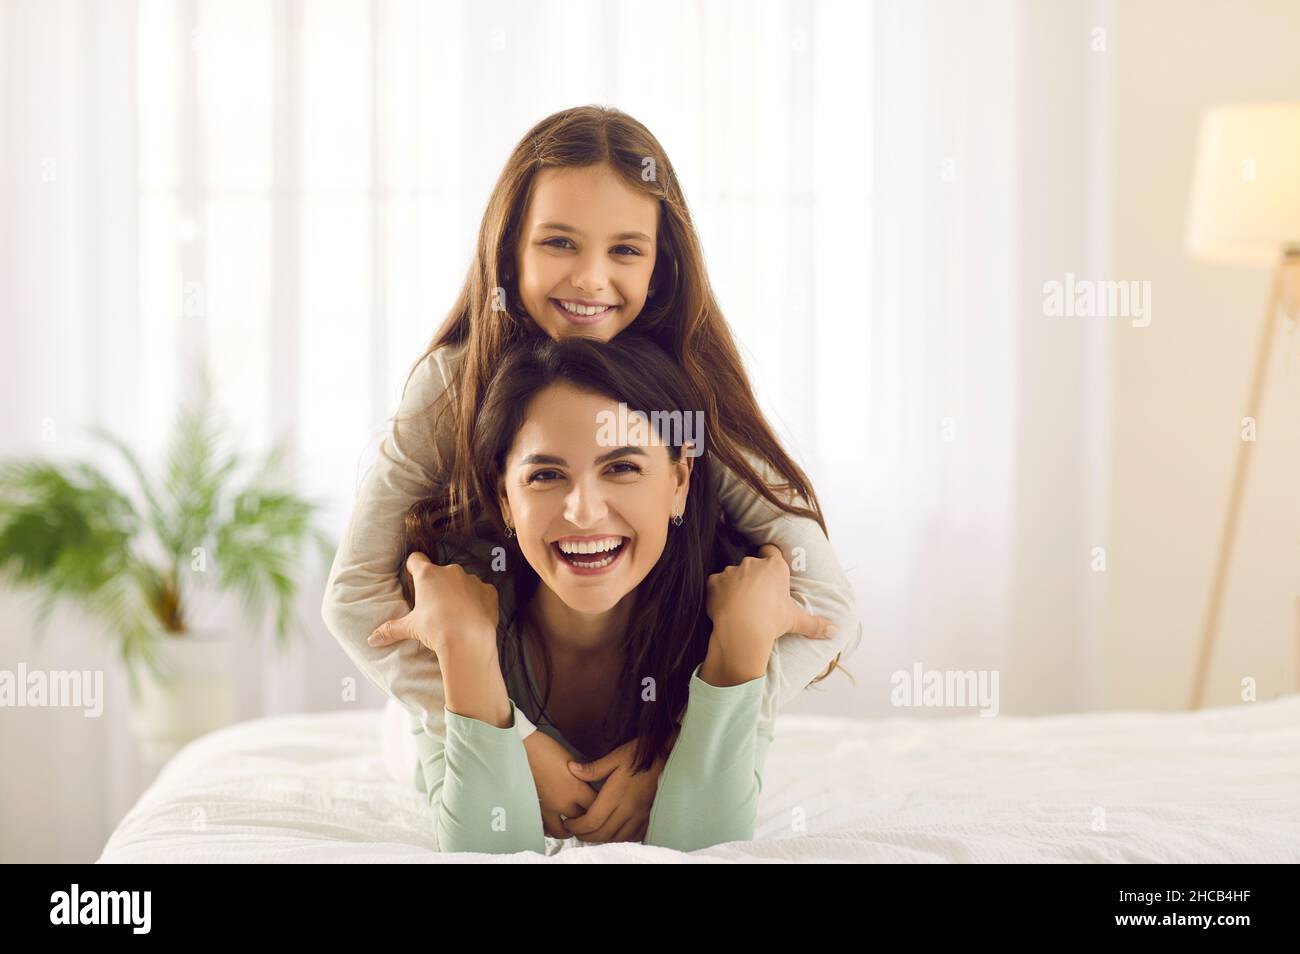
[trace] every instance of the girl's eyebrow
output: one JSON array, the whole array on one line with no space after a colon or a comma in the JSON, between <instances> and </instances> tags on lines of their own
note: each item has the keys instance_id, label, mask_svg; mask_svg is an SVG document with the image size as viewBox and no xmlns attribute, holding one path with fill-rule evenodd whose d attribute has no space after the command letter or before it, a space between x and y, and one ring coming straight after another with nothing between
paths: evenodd
<instances>
[{"instance_id":1,"label":"girl's eyebrow","mask_svg":"<svg viewBox=\"0 0 1300 954\"><path fill-rule=\"evenodd\" d=\"M625 455L633 455L646 456L645 451L636 446L623 446L612 450L594 459L593 464L599 464L617 457ZM541 454L531 454L520 460L520 466L528 466L534 464L542 464L567 466L567 461L557 456Z\"/></svg>"},{"instance_id":2,"label":"girl's eyebrow","mask_svg":"<svg viewBox=\"0 0 1300 954\"><path fill-rule=\"evenodd\" d=\"M580 237L584 235L581 231L571 226L556 222L546 222L535 226L538 231L550 229L570 233ZM633 239L637 239L648 242L652 241L650 237L643 232L635 231L628 231L611 236L609 240L614 241Z\"/></svg>"}]
</instances>

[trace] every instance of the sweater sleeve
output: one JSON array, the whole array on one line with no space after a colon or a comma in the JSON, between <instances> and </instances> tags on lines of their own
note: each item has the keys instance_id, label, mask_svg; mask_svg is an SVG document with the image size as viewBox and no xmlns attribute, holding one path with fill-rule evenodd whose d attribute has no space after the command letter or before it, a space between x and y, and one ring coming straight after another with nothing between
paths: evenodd
<instances>
[{"instance_id":1,"label":"sweater sleeve","mask_svg":"<svg viewBox=\"0 0 1300 954\"><path fill-rule=\"evenodd\" d=\"M425 794L432 811L437 849L442 852L473 852L503 854L531 851L545 854L545 839L537 791L522 740L514 724L503 728L444 709L446 743L426 733L417 718L411 720L419 762L416 774L416 788ZM521 714L511 699L512 720L517 721Z\"/></svg>"},{"instance_id":2,"label":"sweater sleeve","mask_svg":"<svg viewBox=\"0 0 1300 954\"><path fill-rule=\"evenodd\" d=\"M403 393L398 412L380 446L378 458L365 475L331 569L322 604L322 617L352 663L371 681L418 718L429 735L443 739L444 688L437 657L417 640L404 640L377 649L366 642L372 631L387 620L399 618L409 611L397 577L402 550L404 516L412 504L432 493L443 470L437 437L437 425L449 426L450 374L443 349L437 349L414 370ZM523 739L535 728L521 711L516 718L517 731Z\"/></svg>"},{"instance_id":3,"label":"sweater sleeve","mask_svg":"<svg viewBox=\"0 0 1300 954\"><path fill-rule=\"evenodd\" d=\"M836 659L848 658L860 644L862 632L854 591L826 535L814 520L785 512L757 494L728 467L715 459L711 469L721 502L732 523L757 546L770 543L778 546L790 564L791 594L806 612L832 620L838 632L831 639L817 640L797 634L784 634L776 640L770 657L758 726L770 735L777 711L784 708L816 678L828 670ZM768 464L747 451L744 456L769 487L783 483ZM795 505L808 506L808 500L799 497Z\"/></svg>"},{"instance_id":4,"label":"sweater sleeve","mask_svg":"<svg viewBox=\"0 0 1300 954\"><path fill-rule=\"evenodd\" d=\"M643 843L690 851L726 842L752 840L767 751L773 738L771 728L758 725L767 674L736 686L716 687L700 678L698 665L691 676L686 710L677 739L662 772Z\"/></svg>"}]
</instances>

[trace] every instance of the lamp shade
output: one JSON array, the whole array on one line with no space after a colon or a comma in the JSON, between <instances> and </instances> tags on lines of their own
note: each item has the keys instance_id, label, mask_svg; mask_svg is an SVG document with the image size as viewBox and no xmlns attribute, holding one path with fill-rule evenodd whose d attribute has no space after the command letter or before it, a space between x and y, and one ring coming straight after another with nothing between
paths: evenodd
<instances>
[{"instance_id":1,"label":"lamp shade","mask_svg":"<svg viewBox=\"0 0 1300 954\"><path fill-rule=\"evenodd\" d=\"M1300 103L1264 103L1209 108L1202 116L1189 204L1186 237L1187 251L1198 260L1215 263L1265 266L1274 265L1283 251L1300 248Z\"/></svg>"}]
</instances>

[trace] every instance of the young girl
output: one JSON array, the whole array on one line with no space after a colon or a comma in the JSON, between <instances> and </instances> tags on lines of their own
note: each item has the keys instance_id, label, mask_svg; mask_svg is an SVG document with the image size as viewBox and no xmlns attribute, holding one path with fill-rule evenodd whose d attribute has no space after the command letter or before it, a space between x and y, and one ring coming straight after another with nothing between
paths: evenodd
<instances>
[{"instance_id":1,"label":"young girl","mask_svg":"<svg viewBox=\"0 0 1300 954\"><path fill-rule=\"evenodd\" d=\"M733 525L756 545L775 544L789 565L791 594L807 613L833 620L832 638L818 641L787 633L772 648L760 711L760 726L771 727L777 710L857 648L861 635L853 591L833 552L814 491L804 472L787 456L761 413L729 330L709 285L699 240L671 164L655 137L636 120L610 108L584 107L557 112L531 129L514 149L490 197L468 276L448 317L408 376L399 411L362 486L330 573L322 608L326 624L361 671L404 706L432 738L445 739L445 697L438 659L417 640L390 638L409 609L397 578L403 557L403 520L411 505L444 487L460 520L467 521L472 500L469 434L491 375L512 345L529 336L585 335L610 340L632 324L673 356L700 400L716 492ZM552 837L603 841L618 833L608 822L626 805L649 806L658 783L658 771L633 772L632 753L625 745L586 765L571 764L565 751L518 712L515 724L524 742L545 819L558 818L573 801L574 783L581 783L588 804L586 814L546 828ZM605 780L597 798L592 784Z\"/></svg>"}]
</instances>

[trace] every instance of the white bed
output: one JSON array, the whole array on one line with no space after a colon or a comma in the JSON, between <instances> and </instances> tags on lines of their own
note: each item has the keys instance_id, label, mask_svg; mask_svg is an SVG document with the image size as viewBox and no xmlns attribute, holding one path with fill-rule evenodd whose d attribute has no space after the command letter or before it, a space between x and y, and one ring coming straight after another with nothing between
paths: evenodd
<instances>
[{"instance_id":1,"label":"white bed","mask_svg":"<svg viewBox=\"0 0 1300 954\"><path fill-rule=\"evenodd\" d=\"M428 811L415 787L394 782L383 764L379 710L267 718L246 722L198 739L172 759L110 837L98 862L610 862L785 861L880 862L1300 862L1300 694L1274 700L1192 713L1117 712L1069 716L921 719L903 715L872 721L784 715L770 752L755 839L687 854L652 846L548 841L548 853L442 855L432 849Z\"/></svg>"}]
</instances>

